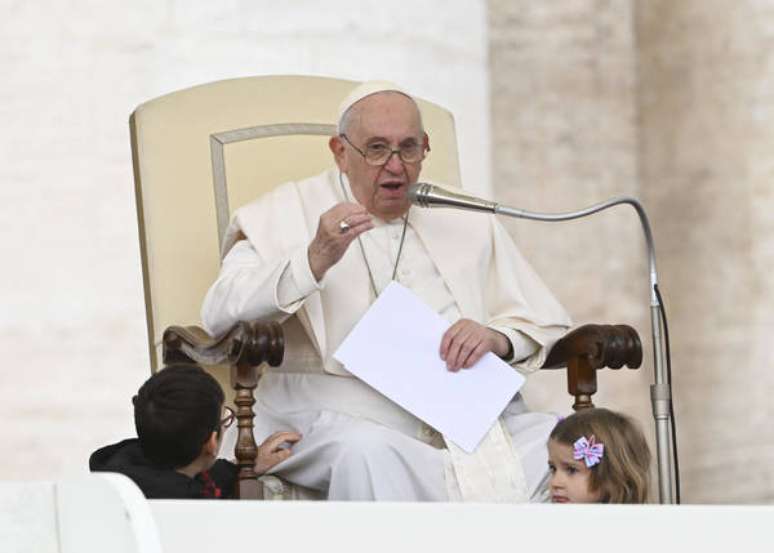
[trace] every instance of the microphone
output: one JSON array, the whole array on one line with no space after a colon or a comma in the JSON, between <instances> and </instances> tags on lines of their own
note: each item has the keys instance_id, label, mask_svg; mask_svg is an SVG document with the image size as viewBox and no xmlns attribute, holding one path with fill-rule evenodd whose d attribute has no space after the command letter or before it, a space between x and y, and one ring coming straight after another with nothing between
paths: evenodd
<instances>
[{"instance_id":1,"label":"microphone","mask_svg":"<svg viewBox=\"0 0 774 553\"><path fill-rule=\"evenodd\" d=\"M669 422L673 420L671 399L671 378L667 374L665 364L668 354L662 341L662 324L663 306L658 293L658 279L656 270L654 242L648 218L643 206L636 198L625 196L613 198L576 211L553 213L534 212L507 206L494 202L450 191L439 186L426 183L417 183L410 187L407 194L411 203L424 208L433 208L442 207L485 212L517 218L548 222L559 222L581 218L618 205L627 204L634 208L640 220L646 243L650 283L651 329L654 349L655 375L655 382L651 387L653 415L656 422L656 438L658 453L659 490L662 502L672 503L672 462L669 456Z\"/></svg>"},{"instance_id":2,"label":"microphone","mask_svg":"<svg viewBox=\"0 0 774 553\"><path fill-rule=\"evenodd\" d=\"M450 191L435 185L427 183L416 183L410 187L407 193L410 202L421 207L447 207L477 211L496 213L498 205L497 203L466 195Z\"/></svg>"}]
</instances>

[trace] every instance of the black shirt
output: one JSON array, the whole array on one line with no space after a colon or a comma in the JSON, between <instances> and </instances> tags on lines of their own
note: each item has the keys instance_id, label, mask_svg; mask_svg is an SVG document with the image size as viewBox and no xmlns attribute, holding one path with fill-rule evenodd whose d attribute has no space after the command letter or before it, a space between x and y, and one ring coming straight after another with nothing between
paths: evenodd
<instances>
[{"instance_id":1,"label":"black shirt","mask_svg":"<svg viewBox=\"0 0 774 553\"><path fill-rule=\"evenodd\" d=\"M116 472L126 475L134 481L148 499L189 499L212 498L233 498L237 474L237 466L225 460L218 459L210 469L199 474L193 479L170 468L157 468L144 454L136 437L101 448L90 455L89 467L92 472Z\"/></svg>"}]
</instances>

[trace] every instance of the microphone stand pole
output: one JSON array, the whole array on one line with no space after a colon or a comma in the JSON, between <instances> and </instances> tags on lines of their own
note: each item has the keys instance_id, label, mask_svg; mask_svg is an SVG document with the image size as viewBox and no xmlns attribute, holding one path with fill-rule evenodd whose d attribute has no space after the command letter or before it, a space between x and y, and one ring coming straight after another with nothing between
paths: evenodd
<instances>
[{"instance_id":1,"label":"microphone stand pole","mask_svg":"<svg viewBox=\"0 0 774 553\"><path fill-rule=\"evenodd\" d=\"M651 399L653 415L655 420L660 502L669 504L674 503L672 480L673 474L672 459L670 455L669 426L672 417L671 406L671 384L666 377L664 347L662 339L662 322L661 315L662 307L656 292L658 281L656 267L654 242L648 218L643 206L636 198L626 196L614 198L577 211L551 214L534 212L504 206L497 203L462 195L430 185L419 184L413 196L415 203L423 207L454 207L476 211L482 211L517 218L549 222L561 222L585 217L620 204L629 204L634 208L639 218L645 237L648 256L650 287L650 315L653 346L655 383L651 387Z\"/></svg>"}]
</instances>

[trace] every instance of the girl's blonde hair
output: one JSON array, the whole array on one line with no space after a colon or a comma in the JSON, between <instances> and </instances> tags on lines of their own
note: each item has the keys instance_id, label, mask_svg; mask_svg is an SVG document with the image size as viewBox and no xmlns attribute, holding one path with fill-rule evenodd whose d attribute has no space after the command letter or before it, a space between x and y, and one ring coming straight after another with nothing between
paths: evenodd
<instances>
[{"instance_id":1,"label":"girl's blonde hair","mask_svg":"<svg viewBox=\"0 0 774 553\"><path fill-rule=\"evenodd\" d=\"M596 442L604 444L604 451L601 461L590 468L590 476L589 483L591 491L601 491L601 501L607 503L646 503L648 495L651 454L640 428L628 417L603 408L592 408L579 411L559 422L550 435L550 439L572 447L578 438L595 436Z\"/></svg>"}]
</instances>

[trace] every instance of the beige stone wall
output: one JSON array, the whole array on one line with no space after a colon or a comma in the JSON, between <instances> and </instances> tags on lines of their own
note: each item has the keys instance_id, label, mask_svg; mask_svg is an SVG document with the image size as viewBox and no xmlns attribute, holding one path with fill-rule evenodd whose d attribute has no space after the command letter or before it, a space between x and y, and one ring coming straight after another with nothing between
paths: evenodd
<instances>
[{"instance_id":1,"label":"beige stone wall","mask_svg":"<svg viewBox=\"0 0 774 553\"><path fill-rule=\"evenodd\" d=\"M640 191L655 215L662 274L673 327L675 382L678 420L682 422L681 438L685 494L696 501L774 501L773 357L767 334L772 330L774 243L772 208L774 204L774 80L772 76L774 37L774 2L736 2L685 0L640 2L635 13L638 43Z\"/></svg>"},{"instance_id":2,"label":"beige stone wall","mask_svg":"<svg viewBox=\"0 0 774 553\"><path fill-rule=\"evenodd\" d=\"M494 189L497 199L521 207L552 211L581 207L613 195L634 194L644 202L654 228L660 281L670 321L684 502L771 502L774 498L774 433L769 426L774 410L771 348L767 346L766 331L772 328L771 310L774 286L766 277L774 263L771 217L765 217L774 203L771 181L774 128L774 90L771 77L774 3L687 0L635 2L582 1L555 3L489 0ZM639 374L605 374L598 404L634 413L653 435L647 387L653 378L643 242L633 214L624 212L551 227L525 222L510 224L515 238L578 322L624 321L637 327L646 345L645 364ZM562 386L557 375L541 376L530 383L529 395L536 406L557 406L551 385Z\"/></svg>"}]
</instances>

